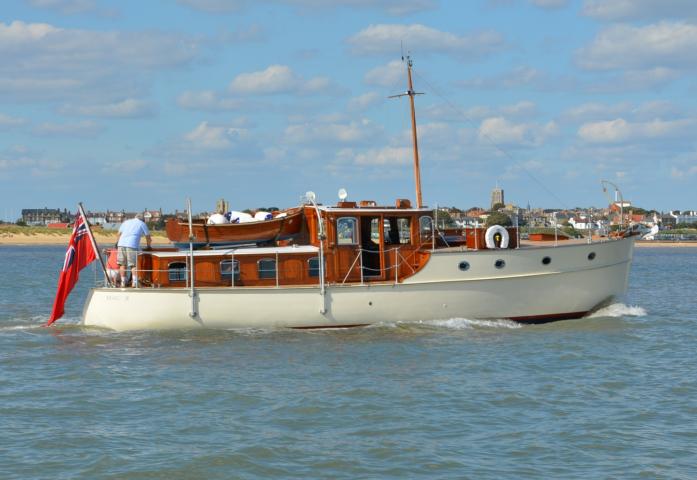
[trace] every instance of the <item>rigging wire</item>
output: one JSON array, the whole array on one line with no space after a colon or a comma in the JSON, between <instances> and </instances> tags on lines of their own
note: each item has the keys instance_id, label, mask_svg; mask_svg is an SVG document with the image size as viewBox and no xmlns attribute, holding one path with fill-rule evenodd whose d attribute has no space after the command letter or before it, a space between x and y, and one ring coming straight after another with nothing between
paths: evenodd
<instances>
[{"instance_id":1,"label":"rigging wire","mask_svg":"<svg viewBox=\"0 0 697 480\"><path fill-rule=\"evenodd\" d=\"M484 133L480 135L487 140L492 146L506 157L513 165L518 167L523 171L535 182L552 197L561 204L563 208L568 210L566 203L562 200L540 180L527 169L524 165L517 161L505 150L501 147L487 134ZM467 123L474 128L477 128L476 123L459 107L452 102L424 77L412 69L413 74L426 84L435 94L438 97L456 113L462 116Z\"/></svg>"}]
</instances>

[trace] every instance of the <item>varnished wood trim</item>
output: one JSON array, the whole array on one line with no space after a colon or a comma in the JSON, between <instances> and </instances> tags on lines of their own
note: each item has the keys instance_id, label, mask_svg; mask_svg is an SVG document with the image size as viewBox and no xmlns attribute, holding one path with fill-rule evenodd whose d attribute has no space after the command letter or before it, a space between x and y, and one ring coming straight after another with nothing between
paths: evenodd
<instances>
[{"instance_id":1,"label":"varnished wood trim","mask_svg":"<svg viewBox=\"0 0 697 480\"><path fill-rule=\"evenodd\" d=\"M310 326L306 326L290 327L293 329L307 330L312 329L339 329L348 328L365 327L371 324L350 324L348 325L332 325Z\"/></svg>"},{"instance_id":2,"label":"varnished wood trim","mask_svg":"<svg viewBox=\"0 0 697 480\"><path fill-rule=\"evenodd\" d=\"M515 321L520 323L535 324L539 324L551 322L559 320L572 319L576 319L581 318L589 313L588 311L583 311L581 312L574 312L554 314L540 315L527 316L517 317L509 317L510 320Z\"/></svg>"}]
</instances>

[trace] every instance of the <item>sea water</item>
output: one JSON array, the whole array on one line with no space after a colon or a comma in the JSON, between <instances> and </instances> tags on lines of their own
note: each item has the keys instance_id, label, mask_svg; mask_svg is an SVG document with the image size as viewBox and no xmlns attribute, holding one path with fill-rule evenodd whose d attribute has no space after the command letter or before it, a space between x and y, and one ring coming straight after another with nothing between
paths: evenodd
<instances>
[{"instance_id":1,"label":"sea water","mask_svg":"<svg viewBox=\"0 0 697 480\"><path fill-rule=\"evenodd\" d=\"M637 248L627 295L588 318L527 327L507 321L481 321L459 318L338 331L189 331L121 333L78 327L82 304L95 275L89 267L67 303L66 316L52 328L42 328L51 308L65 247L0 246L0 479L323 478L531 479L550 478L695 479L697 470L697 248Z\"/></svg>"}]
</instances>

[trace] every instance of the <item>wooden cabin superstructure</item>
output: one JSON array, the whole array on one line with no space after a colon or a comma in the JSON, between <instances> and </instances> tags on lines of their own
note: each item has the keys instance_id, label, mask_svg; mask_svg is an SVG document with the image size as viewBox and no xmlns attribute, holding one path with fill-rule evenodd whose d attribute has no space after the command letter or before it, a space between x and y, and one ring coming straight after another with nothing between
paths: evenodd
<instances>
[{"instance_id":1,"label":"wooden cabin superstructure","mask_svg":"<svg viewBox=\"0 0 697 480\"><path fill-rule=\"evenodd\" d=\"M199 241L201 237L194 239L198 247L190 253L186 250L158 249L142 252L139 257L138 269L141 286L161 288L189 287L191 263L193 258L194 284L201 287L259 287L310 286L318 284L321 270L319 263L320 248L324 259L324 277L327 284L336 284L400 282L419 271L428 262L432 249L456 246L461 243L450 244L434 229L433 210L426 208L411 208L410 201L399 199L394 207L377 206L373 201L353 202L342 201L335 206L317 206L307 205L297 208L287 218L295 221L296 227L290 235L269 237L263 225L255 227L262 235L256 238L241 230L238 238L228 231L226 239L228 245L220 245L224 240L216 240L216 248ZM326 238L320 239L319 216ZM275 219L243 225L275 223ZM178 228L183 232L184 222ZM278 231L277 224L271 228Z\"/></svg>"}]
</instances>

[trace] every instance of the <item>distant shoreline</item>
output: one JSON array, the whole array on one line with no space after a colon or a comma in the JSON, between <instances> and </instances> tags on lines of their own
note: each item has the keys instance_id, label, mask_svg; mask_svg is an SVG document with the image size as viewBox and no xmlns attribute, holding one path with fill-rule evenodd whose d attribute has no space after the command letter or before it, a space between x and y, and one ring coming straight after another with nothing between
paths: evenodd
<instances>
[{"instance_id":1,"label":"distant shoreline","mask_svg":"<svg viewBox=\"0 0 697 480\"><path fill-rule=\"evenodd\" d=\"M53 234L42 233L30 234L21 234L4 232L0 234L0 245L67 245L71 234L62 232ZM115 244L117 237L117 233L109 234L95 233L95 239L99 247L110 247ZM166 245L170 243L166 236L153 235L152 240L153 245ZM146 245L143 240L142 245Z\"/></svg>"},{"instance_id":2,"label":"distant shoreline","mask_svg":"<svg viewBox=\"0 0 697 480\"><path fill-rule=\"evenodd\" d=\"M645 248L658 247L663 248L680 247L693 248L697 248L697 241L638 241L634 244L638 247Z\"/></svg>"},{"instance_id":3,"label":"distant shoreline","mask_svg":"<svg viewBox=\"0 0 697 480\"><path fill-rule=\"evenodd\" d=\"M21 234L4 232L0 234L0 245L67 245L71 234L62 232L53 234L44 233L28 234ZM661 248L697 248L697 241L692 242L686 241L636 241L635 246L642 248L652 247ZM111 234L95 233L95 239L100 247L109 247L114 245L117 237L116 233ZM153 235L152 242L155 245L168 245L172 243L165 236Z\"/></svg>"}]
</instances>

